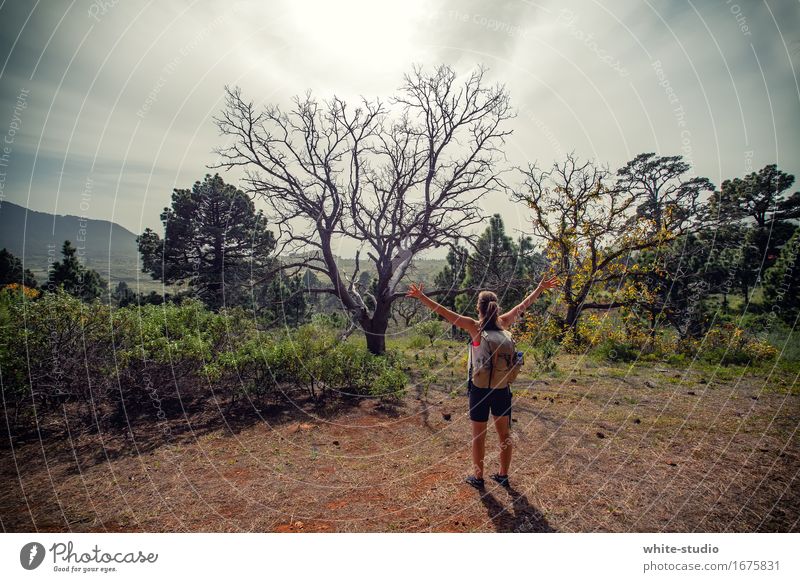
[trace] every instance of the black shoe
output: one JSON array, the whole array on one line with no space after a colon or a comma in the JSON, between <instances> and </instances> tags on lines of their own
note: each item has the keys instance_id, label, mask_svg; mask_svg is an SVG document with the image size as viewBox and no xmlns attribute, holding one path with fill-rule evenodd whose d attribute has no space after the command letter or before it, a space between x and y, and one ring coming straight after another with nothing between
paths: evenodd
<instances>
[{"instance_id":1,"label":"black shoe","mask_svg":"<svg viewBox=\"0 0 800 582\"><path fill-rule=\"evenodd\" d=\"M483 478L478 478L474 476L470 476L465 479L466 483L477 489L484 489L485 483Z\"/></svg>"},{"instance_id":2,"label":"black shoe","mask_svg":"<svg viewBox=\"0 0 800 582\"><path fill-rule=\"evenodd\" d=\"M502 486L507 488L511 486L510 485L508 475L492 474L491 478Z\"/></svg>"}]
</instances>

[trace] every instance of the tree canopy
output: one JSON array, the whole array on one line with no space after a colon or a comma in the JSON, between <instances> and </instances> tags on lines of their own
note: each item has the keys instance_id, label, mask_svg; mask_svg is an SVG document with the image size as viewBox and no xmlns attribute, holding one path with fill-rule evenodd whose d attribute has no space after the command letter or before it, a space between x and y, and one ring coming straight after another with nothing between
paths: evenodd
<instances>
[{"instance_id":1,"label":"tree canopy","mask_svg":"<svg viewBox=\"0 0 800 582\"><path fill-rule=\"evenodd\" d=\"M274 235L266 228L266 219L261 211L257 211L251 198L216 174L195 183L191 189L175 189L172 195L172 205L161 213L165 234L163 239L150 228L137 238L143 271L167 284L188 284L202 301L212 309L247 302L254 286L261 284L274 267L275 260L272 254L275 247Z\"/></svg>"}]
</instances>

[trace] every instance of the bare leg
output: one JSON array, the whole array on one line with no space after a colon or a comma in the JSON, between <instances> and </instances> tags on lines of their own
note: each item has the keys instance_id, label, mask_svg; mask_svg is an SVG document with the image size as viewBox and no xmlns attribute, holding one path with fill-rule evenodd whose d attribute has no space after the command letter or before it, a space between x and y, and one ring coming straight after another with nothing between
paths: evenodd
<instances>
[{"instance_id":1,"label":"bare leg","mask_svg":"<svg viewBox=\"0 0 800 582\"><path fill-rule=\"evenodd\" d=\"M473 437L472 442L472 451L473 469L475 477L481 479L483 478L484 461L485 451L485 445L487 422L471 421Z\"/></svg>"},{"instance_id":2,"label":"bare leg","mask_svg":"<svg viewBox=\"0 0 800 582\"><path fill-rule=\"evenodd\" d=\"M509 427L510 416L502 416L500 417L494 417L494 423L498 434L500 445L500 475L508 475L512 454L512 441L510 435L510 425Z\"/></svg>"}]
</instances>

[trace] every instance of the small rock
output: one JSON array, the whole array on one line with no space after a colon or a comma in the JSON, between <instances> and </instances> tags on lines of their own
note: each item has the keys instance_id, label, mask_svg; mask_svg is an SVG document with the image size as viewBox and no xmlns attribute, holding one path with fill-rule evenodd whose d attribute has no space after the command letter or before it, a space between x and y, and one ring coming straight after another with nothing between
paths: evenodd
<instances>
[{"instance_id":1,"label":"small rock","mask_svg":"<svg viewBox=\"0 0 800 582\"><path fill-rule=\"evenodd\" d=\"M449 413L443 413L442 416L445 421L450 421L451 419L451 414Z\"/></svg>"},{"instance_id":2,"label":"small rock","mask_svg":"<svg viewBox=\"0 0 800 582\"><path fill-rule=\"evenodd\" d=\"M602 438L606 438L605 437L604 433L598 431L596 434L597 438L604 439Z\"/></svg>"},{"instance_id":3,"label":"small rock","mask_svg":"<svg viewBox=\"0 0 800 582\"><path fill-rule=\"evenodd\" d=\"M634 424L640 424L641 422L642 421L638 418L634 419Z\"/></svg>"},{"instance_id":4,"label":"small rock","mask_svg":"<svg viewBox=\"0 0 800 582\"><path fill-rule=\"evenodd\" d=\"M687 395L691 395L693 396L697 394L693 391L689 391L688 390Z\"/></svg>"},{"instance_id":5,"label":"small rock","mask_svg":"<svg viewBox=\"0 0 800 582\"><path fill-rule=\"evenodd\" d=\"M644 385L650 388L655 388L657 387L654 383L649 380L644 381Z\"/></svg>"},{"instance_id":6,"label":"small rock","mask_svg":"<svg viewBox=\"0 0 800 582\"><path fill-rule=\"evenodd\" d=\"M670 461L669 460L668 465L673 467L677 467L677 463L673 462L674 461Z\"/></svg>"}]
</instances>

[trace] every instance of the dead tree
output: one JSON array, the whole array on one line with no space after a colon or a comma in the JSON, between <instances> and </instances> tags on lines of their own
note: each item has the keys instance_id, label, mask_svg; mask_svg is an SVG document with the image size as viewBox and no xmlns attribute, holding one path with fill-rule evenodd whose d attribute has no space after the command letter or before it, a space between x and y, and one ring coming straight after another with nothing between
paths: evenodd
<instances>
[{"instance_id":1,"label":"dead tree","mask_svg":"<svg viewBox=\"0 0 800 582\"><path fill-rule=\"evenodd\" d=\"M482 67L460 80L451 68L442 65L429 74L418 68L406 75L398 94L386 101L362 99L355 108L336 96L321 102L309 95L296 99L288 112L273 104L262 108L244 99L239 88L226 88L226 106L216 121L223 135L233 139L231 145L216 150L222 161L217 167L244 169L246 190L266 201L278 230L279 255L288 252L303 259L286 267L306 267L323 274L328 285L312 291L334 294L366 335L368 349L376 355L385 352L385 335L393 301L405 294L397 288L414 258L426 250L443 246L464 234L483 219L477 202L487 191L502 187L499 165L504 159L502 148L510 131L504 127L512 115L507 91L501 85L486 86ZM334 249L345 238L359 245L353 274L344 273L337 264ZM363 254L373 263L376 280L368 289L357 283Z\"/></svg>"},{"instance_id":2,"label":"dead tree","mask_svg":"<svg viewBox=\"0 0 800 582\"><path fill-rule=\"evenodd\" d=\"M423 311L423 305L416 299L404 299L399 300L394 303L391 315L392 320L397 324L399 323L398 318L403 320L403 325L407 328L420 319L422 315L428 313Z\"/></svg>"}]
</instances>

